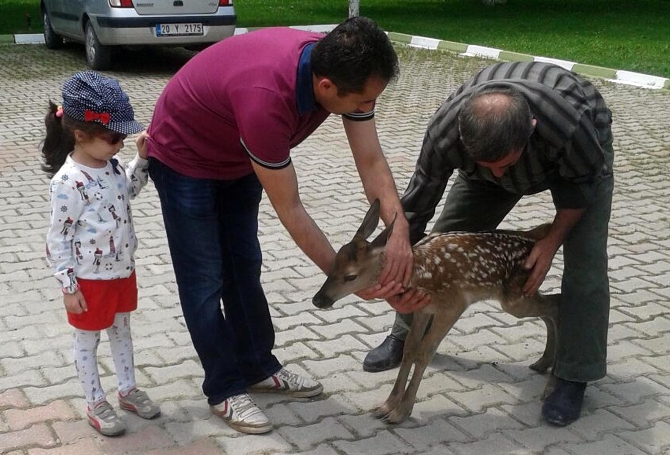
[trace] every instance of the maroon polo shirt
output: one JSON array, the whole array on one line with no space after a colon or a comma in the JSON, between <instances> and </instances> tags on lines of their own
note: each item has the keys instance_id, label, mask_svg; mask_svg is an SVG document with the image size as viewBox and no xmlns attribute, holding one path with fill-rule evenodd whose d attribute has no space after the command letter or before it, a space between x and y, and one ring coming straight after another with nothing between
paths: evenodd
<instances>
[{"instance_id":1,"label":"maroon polo shirt","mask_svg":"<svg viewBox=\"0 0 670 455\"><path fill-rule=\"evenodd\" d=\"M269 28L225 39L201 52L184 65L168 82L157 102L149 129L148 151L151 156L178 172L193 178L236 179L252 172L251 160L269 168L282 168L290 163L290 150L310 135L330 114L313 100L309 53L311 45L324 35L285 28Z\"/></svg>"}]
</instances>

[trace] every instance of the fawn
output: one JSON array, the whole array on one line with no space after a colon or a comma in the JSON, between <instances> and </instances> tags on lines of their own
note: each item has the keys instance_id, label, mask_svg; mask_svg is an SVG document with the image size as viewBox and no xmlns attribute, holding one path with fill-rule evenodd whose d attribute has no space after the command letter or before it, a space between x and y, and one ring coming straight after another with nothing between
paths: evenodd
<instances>
[{"instance_id":1,"label":"fawn","mask_svg":"<svg viewBox=\"0 0 670 455\"><path fill-rule=\"evenodd\" d=\"M461 232L431 234L413 246L414 262L410 286L421 289L432 297L429 305L413 313L413 321L404 346L402 362L393 388L387 400L374 411L375 415L390 423L399 423L411 414L422 376L438 345L468 306L475 302L490 299L499 301L503 310L516 317L541 317L547 326L547 343L542 357L529 368L543 373L553 364L556 344L556 327L560 294L544 295L537 293L528 299L521 294L529 273L522 266L535 241L546 235L551 224L546 224L529 231L495 231L475 233ZM376 229L379 219L379 201L375 200L351 242L343 246L337 254L326 281L312 300L317 308L328 308L337 300L373 285L382 270L385 244L393 228L393 221L372 243L366 240ZM408 387L406 385L412 364L415 368Z\"/></svg>"}]
</instances>

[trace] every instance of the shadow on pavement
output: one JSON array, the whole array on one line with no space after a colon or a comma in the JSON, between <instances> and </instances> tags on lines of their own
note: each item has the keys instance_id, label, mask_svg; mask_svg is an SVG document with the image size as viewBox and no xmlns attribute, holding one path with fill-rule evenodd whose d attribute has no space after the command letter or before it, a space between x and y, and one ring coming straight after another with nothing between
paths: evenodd
<instances>
[{"instance_id":1,"label":"shadow on pavement","mask_svg":"<svg viewBox=\"0 0 670 455\"><path fill-rule=\"evenodd\" d=\"M121 73L146 74L173 74L191 58L197 53L183 48L153 47L146 47L125 47L113 49L112 66L109 71ZM63 48L47 53L57 59L59 54L75 61L83 69L88 69L86 62L84 46L78 43L67 42Z\"/></svg>"}]
</instances>

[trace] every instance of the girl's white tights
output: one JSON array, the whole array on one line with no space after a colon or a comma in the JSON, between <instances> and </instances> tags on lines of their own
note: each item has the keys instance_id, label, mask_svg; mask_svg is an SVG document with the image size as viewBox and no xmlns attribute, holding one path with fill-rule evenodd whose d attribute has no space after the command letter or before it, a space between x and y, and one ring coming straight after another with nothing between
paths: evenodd
<instances>
[{"instance_id":1,"label":"girl's white tights","mask_svg":"<svg viewBox=\"0 0 670 455\"><path fill-rule=\"evenodd\" d=\"M105 393L101 386L97 362L97 348L100 342L100 331L90 331L75 329L74 340L74 353L75 365L79 380L84 390L86 400L91 406L105 399ZM111 352L115 368L118 384L118 390L122 395L136 387L134 370L133 347L130 328L130 313L117 313L112 326L106 329L109 340Z\"/></svg>"}]
</instances>

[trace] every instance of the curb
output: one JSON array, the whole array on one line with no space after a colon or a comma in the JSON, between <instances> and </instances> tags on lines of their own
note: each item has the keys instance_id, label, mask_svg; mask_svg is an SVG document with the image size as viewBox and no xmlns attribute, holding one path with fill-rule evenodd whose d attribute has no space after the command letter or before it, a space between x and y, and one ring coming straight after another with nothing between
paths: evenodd
<instances>
[{"instance_id":1,"label":"curb","mask_svg":"<svg viewBox=\"0 0 670 455\"><path fill-rule=\"evenodd\" d=\"M388 36L393 41L414 47L437 50L448 50L466 56L473 56L494 59L513 61L537 61L553 63L566 69L585 75L603 78L612 82L625 84L652 89L670 89L670 79L623 70L619 70L584 64L564 60L535 56L475 45L469 45L460 43L398 33L389 32Z\"/></svg>"},{"instance_id":2,"label":"curb","mask_svg":"<svg viewBox=\"0 0 670 455\"><path fill-rule=\"evenodd\" d=\"M652 89L670 89L670 79L630 71L613 69L558 59L543 57L480 46L442 40L393 32L386 32L391 41L413 47L434 50L445 50L458 53L463 56L471 56L498 60L517 61L538 61L552 63L574 72L589 76L603 78L612 82ZM19 34L15 35L0 35L0 44L44 44L44 38L42 34ZM289 27L295 29L325 33L331 31L337 24L294 26ZM243 34L263 27L256 28L236 28L235 35Z\"/></svg>"}]
</instances>

